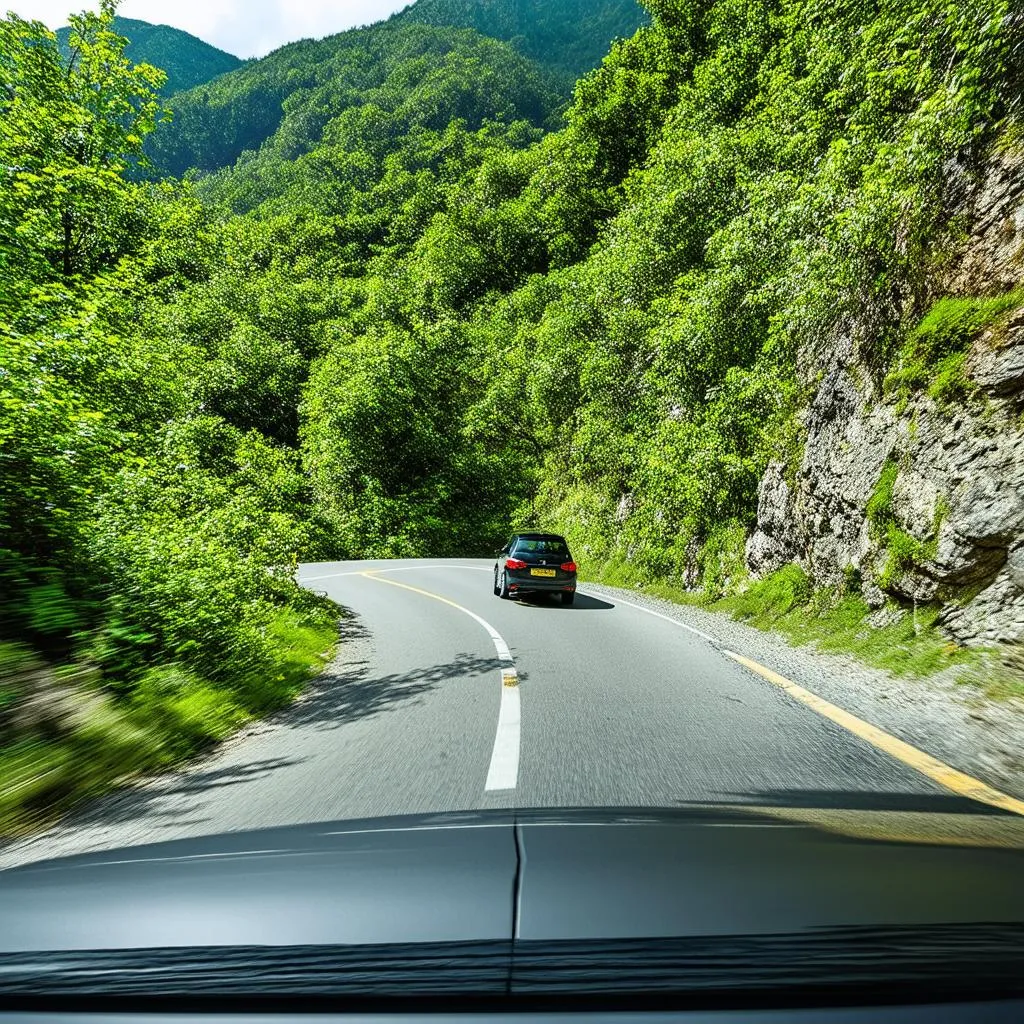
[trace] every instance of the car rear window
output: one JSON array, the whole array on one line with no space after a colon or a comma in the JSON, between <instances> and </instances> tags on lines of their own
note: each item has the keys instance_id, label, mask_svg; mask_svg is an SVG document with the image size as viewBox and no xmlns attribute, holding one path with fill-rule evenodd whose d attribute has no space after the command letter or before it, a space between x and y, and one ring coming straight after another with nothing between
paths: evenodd
<instances>
[{"instance_id":1,"label":"car rear window","mask_svg":"<svg viewBox=\"0 0 1024 1024\"><path fill-rule=\"evenodd\" d=\"M564 540L556 538L519 538L515 543L515 552L526 552L537 554L568 555L568 547Z\"/></svg>"}]
</instances>

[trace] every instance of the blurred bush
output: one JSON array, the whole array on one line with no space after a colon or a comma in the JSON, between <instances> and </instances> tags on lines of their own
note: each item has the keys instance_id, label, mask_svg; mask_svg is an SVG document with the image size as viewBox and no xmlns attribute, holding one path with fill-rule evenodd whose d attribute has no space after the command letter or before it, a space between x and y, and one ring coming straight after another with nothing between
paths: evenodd
<instances>
[{"instance_id":1,"label":"blurred bush","mask_svg":"<svg viewBox=\"0 0 1024 1024\"><path fill-rule=\"evenodd\" d=\"M164 118L157 94L163 74L122 59L125 41L112 33L113 4L102 2L99 13L72 16L72 41L81 58L69 66L45 26L10 15L0 20L0 165L8 182L0 190L0 507L0 835L9 834L123 778L170 763L292 697L335 644L337 608L300 590L293 577L299 555L315 556L321 540L293 439L295 415L279 414L262 378L283 347L239 323L234 363L203 345L231 312L229 296L194 301L196 328L167 312L172 295L220 264L221 223L176 182L152 183L139 174L143 138ZM292 394L302 373L288 362L280 394ZM66 145L67 124L82 136L80 145ZM253 344L269 350L269 361L250 358Z\"/></svg>"},{"instance_id":2,"label":"blurred bush","mask_svg":"<svg viewBox=\"0 0 1024 1024\"><path fill-rule=\"evenodd\" d=\"M11 837L40 824L84 797L94 796L131 777L169 765L230 734L253 715L264 714L294 698L308 677L330 657L337 634L335 610L318 604L304 609L282 608L270 620L266 636L273 649L259 669L241 673L222 672L222 682L214 685L178 662L151 666L132 676L118 676L115 688L93 662L67 663L56 669L22 643L0 643L0 837Z\"/></svg>"}]
</instances>

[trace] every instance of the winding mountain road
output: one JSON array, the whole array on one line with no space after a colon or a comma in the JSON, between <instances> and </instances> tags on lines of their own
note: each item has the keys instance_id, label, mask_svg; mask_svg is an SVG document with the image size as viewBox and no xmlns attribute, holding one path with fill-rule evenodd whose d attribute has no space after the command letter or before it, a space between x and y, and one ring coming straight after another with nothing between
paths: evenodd
<instances>
[{"instance_id":1,"label":"winding mountain road","mask_svg":"<svg viewBox=\"0 0 1024 1024\"><path fill-rule=\"evenodd\" d=\"M547 602L503 601L492 595L491 561L348 562L302 567L300 581L351 609L340 659L295 707L244 732L201 763L97 801L42 837L0 851L0 867L70 853L237 830L378 816L512 807L661 806L726 805L761 809L814 808L868 813L934 811L971 817L992 812L850 730L737 660L710 637L687 625L622 599L604 599L582 587L573 608Z\"/></svg>"}]
</instances>

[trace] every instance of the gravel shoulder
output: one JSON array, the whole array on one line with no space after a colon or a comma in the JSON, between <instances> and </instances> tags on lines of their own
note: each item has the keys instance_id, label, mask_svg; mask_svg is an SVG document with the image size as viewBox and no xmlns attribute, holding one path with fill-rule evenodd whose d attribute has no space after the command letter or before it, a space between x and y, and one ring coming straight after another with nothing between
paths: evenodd
<instances>
[{"instance_id":1,"label":"gravel shoulder","mask_svg":"<svg viewBox=\"0 0 1024 1024\"><path fill-rule=\"evenodd\" d=\"M587 583L586 591L612 600L625 599L707 633L725 647L756 660L833 703L955 767L1018 798L1024 798L1024 705L1018 702L995 702L985 697L976 687L956 683L949 672L926 678L899 678L846 655L822 652L811 646L792 646L782 634L766 632L718 612L675 603L634 590Z\"/></svg>"}]
</instances>

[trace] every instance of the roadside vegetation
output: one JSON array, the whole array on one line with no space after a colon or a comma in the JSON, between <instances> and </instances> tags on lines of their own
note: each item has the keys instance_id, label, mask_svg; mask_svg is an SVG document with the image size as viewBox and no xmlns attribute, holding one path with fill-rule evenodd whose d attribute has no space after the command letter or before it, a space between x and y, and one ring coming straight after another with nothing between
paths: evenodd
<instances>
[{"instance_id":1,"label":"roadside vegetation","mask_svg":"<svg viewBox=\"0 0 1024 1024\"><path fill-rule=\"evenodd\" d=\"M680 589L664 582L640 586L642 592L666 600L724 614L762 630L779 633L795 646L809 645L823 652L851 655L866 664L900 677L921 678L949 671L957 683L968 685L993 700L1024 700L1024 682L1018 672L1008 669L994 649L964 648L950 641L937 626L940 608L934 604L905 608L894 605L873 612L857 591L822 588L815 590L800 566L792 564L752 584L743 592L721 597Z\"/></svg>"},{"instance_id":2,"label":"roadside vegetation","mask_svg":"<svg viewBox=\"0 0 1024 1024\"><path fill-rule=\"evenodd\" d=\"M337 641L336 618L319 610L283 609L269 625L268 638L275 646L275 658L264 672L207 681L177 662L150 667L130 682L130 688L112 687L112 679L90 661L70 662L54 668L24 644L0 643L0 833L6 839L38 828L75 803L145 774L175 766L231 734L247 722L284 706L300 694L308 680L330 659Z\"/></svg>"},{"instance_id":3,"label":"roadside vegetation","mask_svg":"<svg viewBox=\"0 0 1024 1024\"><path fill-rule=\"evenodd\" d=\"M294 696L335 645L338 610L296 587L291 570L300 551L315 550L318 535L306 512L308 490L296 455L267 434L209 411L199 368L217 374L192 340L154 328L152 314L204 243L187 222L187 206L167 206L174 187L140 182L142 140L163 120L160 70L126 61L105 13L72 19L70 64L42 28L10 18L0 24L0 119L0 294L0 835L10 834L125 777L172 764ZM263 407L268 395L248 399Z\"/></svg>"},{"instance_id":4,"label":"roadside vegetation","mask_svg":"<svg viewBox=\"0 0 1024 1024\"><path fill-rule=\"evenodd\" d=\"M969 344L985 330L998 332L1007 314L1024 306L1024 288L1018 288L1000 295L970 298L941 298L931 307L918 325L909 332L885 381L886 389L897 394L904 405L914 393L924 390L935 400L949 405L966 399L973 390L965 372L965 361Z\"/></svg>"},{"instance_id":5,"label":"roadside vegetation","mask_svg":"<svg viewBox=\"0 0 1024 1024\"><path fill-rule=\"evenodd\" d=\"M299 591L292 570L300 559L488 554L509 528L540 521L565 532L588 572L728 595L743 581L743 541L755 518L757 483L771 457L792 465L800 439L798 413L818 353L834 344L840 318L856 313L881 374L905 391L955 383L966 331L1004 308L941 304L928 275L951 232L940 188L949 165L973 169L1018 117L1020 69L1005 1L881 0L867 6L802 0L648 0L649 22L620 40L568 98L556 39L572 28L580 4L550 0L541 33L507 42L481 35L463 3L430 2L380 27L295 45L168 99L162 71L128 61L106 0L98 13L73 18L64 50L44 27L10 16L0 22L0 632L8 665L40 664L43 677L71 679L87 716L55 735L7 716L0 775L6 817L109 784L115 776L177 758L286 699L329 644L338 610ZM608 0L601 18L576 24L578 54L606 44L608 27L645 21L631 0ZM25 698L6 679L2 683L6 709Z\"/></svg>"}]
</instances>

